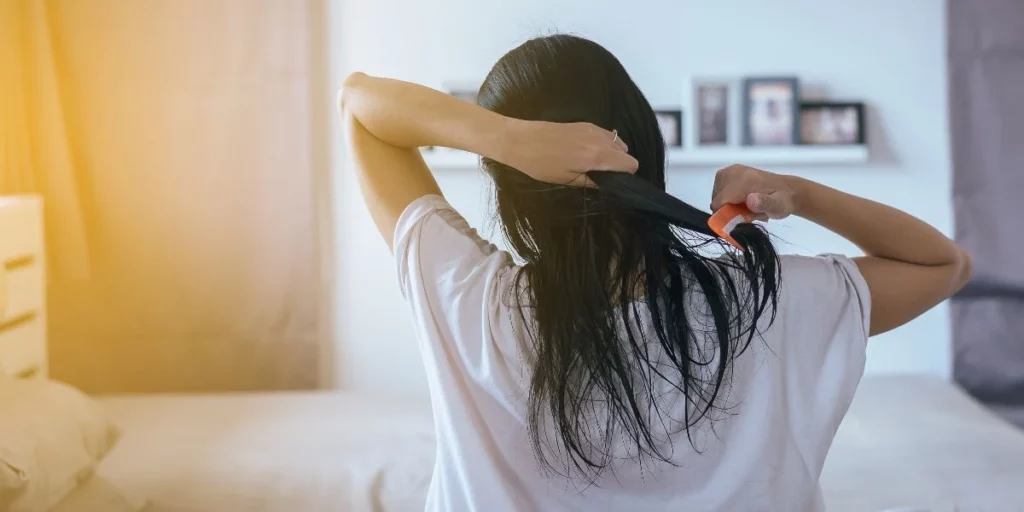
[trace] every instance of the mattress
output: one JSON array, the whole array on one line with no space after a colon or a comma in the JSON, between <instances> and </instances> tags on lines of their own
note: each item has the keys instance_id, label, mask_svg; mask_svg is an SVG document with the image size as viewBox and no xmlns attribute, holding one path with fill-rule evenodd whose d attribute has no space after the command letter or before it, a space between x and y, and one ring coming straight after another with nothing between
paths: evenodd
<instances>
[{"instance_id":1,"label":"mattress","mask_svg":"<svg viewBox=\"0 0 1024 512\"><path fill-rule=\"evenodd\" d=\"M829 512L864 512L906 507L934 512L999 512L1024 511L1024 432L1004 421L950 383L935 379L915 377L871 377L862 381L850 410L841 426L827 458L821 482Z\"/></svg>"},{"instance_id":2,"label":"mattress","mask_svg":"<svg viewBox=\"0 0 1024 512\"><path fill-rule=\"evenodd\" d=\"M148 512L257 512L422 511L435 455L429 407L422 404L337 393L268 393L219 395L152 395L99 397L124 435L98 468L98 474L130 495L144 497L149 501Z\"/></svg>"},{"instance_id":3,"label":"mattress","mask_svg":"<svg viewBox=\"0 0 1024 512\"><path fill-rule=\"evenodd\" d=\"M132 494L148 497L152 512L299 512L422 511L433 466L434 448L431 421L427 404L380 399L341 393L167 396L151 395L100 398L124 433L115 450L101 464L98 474ZM904 507L935 512L985 512L1024 511L1024 433L990 413L948 382L920 377L865 377L827 459L821 481L829 512L869 512Z\"/></svg>"}]
</instances>

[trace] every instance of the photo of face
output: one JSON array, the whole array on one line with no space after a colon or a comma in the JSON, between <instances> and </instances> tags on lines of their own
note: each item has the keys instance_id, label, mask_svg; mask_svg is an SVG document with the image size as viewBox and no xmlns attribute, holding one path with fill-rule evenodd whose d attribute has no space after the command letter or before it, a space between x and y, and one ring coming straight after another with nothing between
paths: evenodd
<instances>
[{"instance_id":1,"label":"photo of face","mask_svg":"<svg viewBox=\"0 0 1024 512\"><path fill-rule=\"evenodd\" d=\"M794 144L793 130L796 101L793 84L788 82L762 82L753 84L748 88L749 103L748 122L750 138L750 143L754 145L783 145Z\"/></svg>"},{"instance_id":2,"label":"photo of face","mask_svg":"<svg viewBox=\"0 0 1024 512\"><path fill-rule=\"evenodd\" d=\"M698 145L725 145L728 141L728 108L729 86L724 84L716 84L714 85L701 85L697 87L696 96L697 109L696 109L698 132Z\"/></svg>"},{"instance_id":3,"label":"photo of face","mask_svg":"<svg viewBox=\"0 0 1024 512\"><path fill-rule=\"evenodd\" d=\"M801 115L801 126L802 142L810 144L854 144L859 143L860 122L858 108L851 106L845 107L824 107L804 110Z\"/></svg>"},{"instance_id":4,"label":"photo of face","mask_svg":"<svg viewBox=\"0 0 1024 512\"><path fill-rule=\"evenodd\" d=\"M681 113L677 111L657 111L655 114L657 118L660 129L665 141L666 146L671 147L679 147L682 145L681 138Z\"/></svg>"}]
</instances>

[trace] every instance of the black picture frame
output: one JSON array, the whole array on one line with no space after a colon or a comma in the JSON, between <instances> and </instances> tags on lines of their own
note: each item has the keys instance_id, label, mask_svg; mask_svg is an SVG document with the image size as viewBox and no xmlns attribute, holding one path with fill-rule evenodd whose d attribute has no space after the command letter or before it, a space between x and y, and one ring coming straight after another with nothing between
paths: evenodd
<instances>
[{"instance_id":1,"label":"black picture frame","mask_svg":"<svg viewBox=\"0 0 1024 512\"><path fill-rule=\"evenodd\" d=\"M800 86L798 77L788 76L773 76L769 77L748 77L743 80L741 91L742 95L742 118L743 146L781 146L796 145L800 143ZM752 120L754 104L752 93L756 87L781 83L791 89L789 110L788 114L790 118L790 129L786 130L786 138L778 142L768 142L763 139L758 140L752 128Z\"/></svg>"},{"instance_id":2,"label":"black picture frame","mask_svg":"<svg viewBox=\"0 0 1024 512\"><path fill-rule=\"evenodd\" d=\"M801 102L800 107L801 128L800 143L806 145L862 145L866 143L866 129L865 106L863 102L841 101L813 101L809 102ZM856 128L854 131L854 136L852 140L841 140L834 142L825 142L810 140L806 133L804 133L804 113L809 112L825 110L826 109L842 110L849 109L853 109L856 113Z\"/></svg>"},{"instance_id":3,"label":"black picture frame","mask_svg":"<svg viewBox=\"0 0 1024 512\"><path fill-rule=\"evenodd\" d=\"M661 130L665 141L666 147L671 148L679 148L683 147L683 136L682 113L682 109L657 109L655 112L659 125L660 130L665 119L674 124L675 133L675 137L670 137L671 133L666 134L664 129Z\"/></svg>"}]
</instances>

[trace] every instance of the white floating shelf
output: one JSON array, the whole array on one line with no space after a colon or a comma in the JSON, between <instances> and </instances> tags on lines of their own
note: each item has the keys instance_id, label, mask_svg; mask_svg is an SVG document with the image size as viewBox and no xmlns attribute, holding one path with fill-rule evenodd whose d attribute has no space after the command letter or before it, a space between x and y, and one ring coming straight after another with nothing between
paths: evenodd
<instances>
[{"instance_id":1,"label":"white floating shelf","mask_svg":"<svg viewBox=\"0 0 1024 512\"><path fill-rule=\"evenodd\" d=\"M695 167L722 167L737 163L763 166L772 165L823 166L862 164L868 162L868 151L866 145L845 145L841 146L783 146L707 148L695 149L669 149L668 154L668 168ZM438 148L422 152L427 165L436 169L470 169L477 168L479 158L474 154L448 149Z\"/></svg>"},{"instance_id":2,"label":"white floating shelf","mask_svg":"<svg viewBox=\"0 0 1024 512\"><path fill-rule=\"evenodd\" d=\"M703 167L724 166L734 164L763 165L844 165L864 163L868 161L868 151L866 145L845 145L841 146L755 146L716 148L703 148L690 150L682 149L669 150L669 167Z\"/></svg>"}]
</instances>

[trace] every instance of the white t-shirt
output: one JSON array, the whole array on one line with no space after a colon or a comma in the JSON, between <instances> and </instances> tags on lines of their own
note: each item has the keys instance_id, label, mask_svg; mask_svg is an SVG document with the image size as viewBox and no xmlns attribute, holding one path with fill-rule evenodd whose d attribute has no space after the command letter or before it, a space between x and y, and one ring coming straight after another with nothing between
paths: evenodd
<instances>
[{"instance_id":1,"label":"white t-shirt","mask_svg":"<svg viewBox=\"0 0 1024 512\"><path fill-rule=\"evenodd\" d=\"M510 256L480 238L441 196L427 195L410 204L398 221L393 243L401 289L411 307L430 389L437 440L437 457L427 502L428 512L645 511L819 511L824 509L818 481L827 452L863 373L870 307L867 285L854 263L843 256L804 257L784 256L778 308L775 323L734 362L730 390L722 394L732 408L709 428L694 427L695 452L683 431L674 442L673 460L678 466L626 460L615 465L614 472L595 486L543 473L535 459L525 420L530 370L523 357L523 322L506 297L517 270Z\"/></svg>"}]
</instances>

